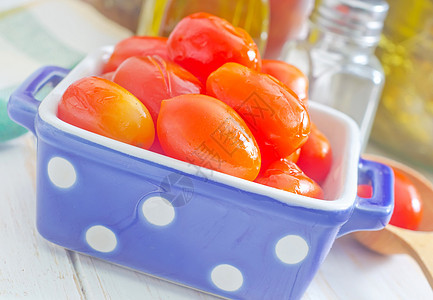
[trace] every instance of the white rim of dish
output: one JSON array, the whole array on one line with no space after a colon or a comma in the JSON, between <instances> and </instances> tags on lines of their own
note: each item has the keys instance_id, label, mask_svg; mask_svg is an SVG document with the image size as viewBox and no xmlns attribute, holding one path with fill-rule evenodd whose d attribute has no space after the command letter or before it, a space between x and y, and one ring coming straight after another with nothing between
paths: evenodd
<instances>
[{"instance_id":1,"label":"white rim of dish","mask_svg":"<svg viewBox=\"0 0 433 300\"><path fill-rule=\"evenodd\" d=\"M87 131L60 120L57 116L57 107L62 95L68 86L75 81L86 76L97 75L101 71L94 67L99 64L99 69L102 61L106 61L113 50L112 46L102 48L90 54L77 65L46 97L39 106L38 114L42 120L60 130L128 155L156 163L192 175L204 178L248 192L264 195L289 205L327 211L338 211L347 209L353 205L356 194L358 173L359 147L355 147L356 151L345 150L345 161L357 163L348 164L345 174L344 186L338 198L330 200L321 200L292 193L253 182L198 166L140 148L112 139ZM359 144L358 129L354 121L344 114L326 106L310 101L309 107L331 116L347 127L349 134L348 143Z\"/></svg>"}]
</instances>

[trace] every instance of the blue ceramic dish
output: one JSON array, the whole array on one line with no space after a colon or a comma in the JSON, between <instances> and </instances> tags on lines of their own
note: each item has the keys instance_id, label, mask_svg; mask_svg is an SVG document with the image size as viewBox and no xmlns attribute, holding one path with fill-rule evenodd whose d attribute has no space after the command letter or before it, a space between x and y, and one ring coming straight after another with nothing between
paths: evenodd
<instances>
[{"instance_id":1,"label":"blue ceramic dish","mask_svg":"<svg viewBox=\"0 0 433 300\"><path fill-rule=\"evenodd\" d=\"M85 58L72 72L56 67L45 67L34 73L11 97L8 108L11 118L34 133L37 139L37 229L44 238L63 247L99 258L212 294L235 299L300 299L337 237L353 231L381 229L389 220L393 206L393 178L389 168L379 163L359 159L360 151L359 134L355 123L345 115L326 107L310 103L310 114L313 121L329 138L333 149L334 163L324 186L326 201L300 196L199 167L88 132L59 120L56 116L57 104L68 85L82 77L99 73L112 48L105 48ZM357 184L371 183L375 192L371 199L356 198ZM48 84L58 85L41 103L35 99L35 93Z\"/></svg>"}]
</instances>

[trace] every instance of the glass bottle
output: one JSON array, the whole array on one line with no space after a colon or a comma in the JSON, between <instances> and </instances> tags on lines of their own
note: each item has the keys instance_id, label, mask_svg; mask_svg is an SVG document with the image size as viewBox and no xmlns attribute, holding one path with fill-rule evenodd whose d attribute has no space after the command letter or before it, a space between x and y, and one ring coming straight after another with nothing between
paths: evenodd
<instances>
[{"instance_id":1,"label":"glass bottle","mask_svg":"<svg viewBox=\"0 0 433 300\"><path fill-rule=\"evenodd\" d=\"M213 14L225 19L237 27L241 27L249 33L257 44L261 53L265 50L268 35L269 19L269 4L268 0L206 0L143 0L143 3L137 31L137 35L163 36L168 36L179 21L184 17L193 13L200 12L205 12Z\"/></svg>"},{"instance_id":2,"label":"glass bottle","mask_svg":"<svg viewBox=\"0 0 433 300\"><path fill-rule=\"evenodd\" d=\"M385 85L374 123L371 139L374 146L378 146L386 151L407 162L424 168L428 171L433 172L433 0L408 1L402 0L389 0L390 10L384 26L383 35L376 52L383 65L387 79Z\"/></svg>"},{"instance_id":3,"label":"glass bottle","mask_svg":"<svg viewBox=\"0 0 433 300\"><path fill-rule=\"evenodd\" d=\"M304 38L308 27L307 22L315 3L315 0L269 0L270 8L270 16L268 38L265 51L262 57L269 59L278 59L281 54L283 47L286 42Z\"/></svg>"},{"instance_id":4,"label":"glass bottle","mask_svg":"<svg viewBox=\"0 0 433 300\"><path fill-rule=\"evenodd\" d=\"M309 98L313 101L319 102L338 109L354 119L359 126L360 130L363 148L366 146L384 83L384 74L381 64L374 53L380 38L384 20L387 14L388 8L387 2L383 0L322 0L316 7L311 16L309 33L305 40L288 44L283 59L301 69L308 77L310 81Z\"/></svg>"}]
</instances>

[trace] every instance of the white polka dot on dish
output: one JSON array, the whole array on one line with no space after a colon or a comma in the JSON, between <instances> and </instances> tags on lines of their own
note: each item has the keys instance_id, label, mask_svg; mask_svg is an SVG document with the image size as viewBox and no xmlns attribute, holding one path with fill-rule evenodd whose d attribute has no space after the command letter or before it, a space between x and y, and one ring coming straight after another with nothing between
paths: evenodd
<instances>
[{"instance_id":1,"label":"white polka dot on dish","mask_svg":"<svg viewBox=\"0 0 433 300\"><path fill-rule=\"evenodd\" d=\"M301 237L297 235L287 235L278 241L275 247L275 252L278 258L283 262L287 264L297 264L305 259L309 251L309 247L306 241Z\"/></svg>"},{"instance_id":2,"label":"white polka dot on dish","mask_svg":"<svg viewBox=\"0 0 433 300\"><path fill-rule=\"evenodd\" d=\"M175 210L171 203L167 199L157 196L148 198L143 204L142 207L142 212L147 221L152 224L158 226L165 226L170 224L174 220L175 216Z\"/></svg>"},{"instance_id":3,"label":"white polka dot on dish","mask_svg":"<svg viewBox=\"0 0 433 300\"><path fill-rule=\"evenodd\" d=\"M243 284L243 276L240 270L232 265L226 264L220 264L213 269L211 273L211 279L214 284L220 289L226 291L232 292L238 290Z\"/></svg>"},{"instance_id":4,"label":"white polka dot on dish","mask_svg":"<svg viewBox=\"0 0 433 300\"><path fill-rule=\"evenodd\" d=\"M97 251L106 253L112 251L116 248L117 244L117 240L116 236L113 231L104 226L100 225L95 226L91 227L86 231L86 240L90 247Z\"/></svg>"},{"instance_id":5,"label":"white polka dot on dish","mask_svg":"<svg viewBox=\"0 0 433 300\"><path fill-rule=\"evenodd\" d=\"M72 186L76 181L77 177L75 169L71 162L70 162L64 158L60 157L52 157L48 163L47 169L49 178L52 183L56 186L60 188L68 188Z\"/></svg>"}]
</instances>

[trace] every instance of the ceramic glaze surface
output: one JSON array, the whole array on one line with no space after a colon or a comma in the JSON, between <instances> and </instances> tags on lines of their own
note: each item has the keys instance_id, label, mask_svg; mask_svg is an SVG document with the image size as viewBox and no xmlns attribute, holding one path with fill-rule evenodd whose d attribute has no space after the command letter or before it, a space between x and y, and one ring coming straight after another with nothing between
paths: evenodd
<instances>
[{"instance_id":1,"label":"ceramic glaze surface","mask_svg":"<svg viewBox=\"0 0 433 300\"><path fill-rule=\"evenodd\" d=\"M324 187L331 202L296 195L188 164L87 132L58 120L55 113L62 91L74 80L86 75L97 74L101 62L100 53L85 60L64 79L40 105L32 96L41 87L59 76L65 76L66 70L50 67L38 71L24 83L11 98L9 112L12 118L32 131L38 138L37 161L37 227L40 234L48 240L63 247L93 256L206 292L234 299L299 299L302 295L329 251L336 237L352 231L378 229L388 222L392 209L390 169L383 165L363 160L359 163L359 146L356 128L349 119L321 106L310 107L311 115L319 128L324 128L335 151L335 163ZM363 181L371 181L376 192L372 199L355 198L358 178Z\"/></svg>"}]
</instances>

